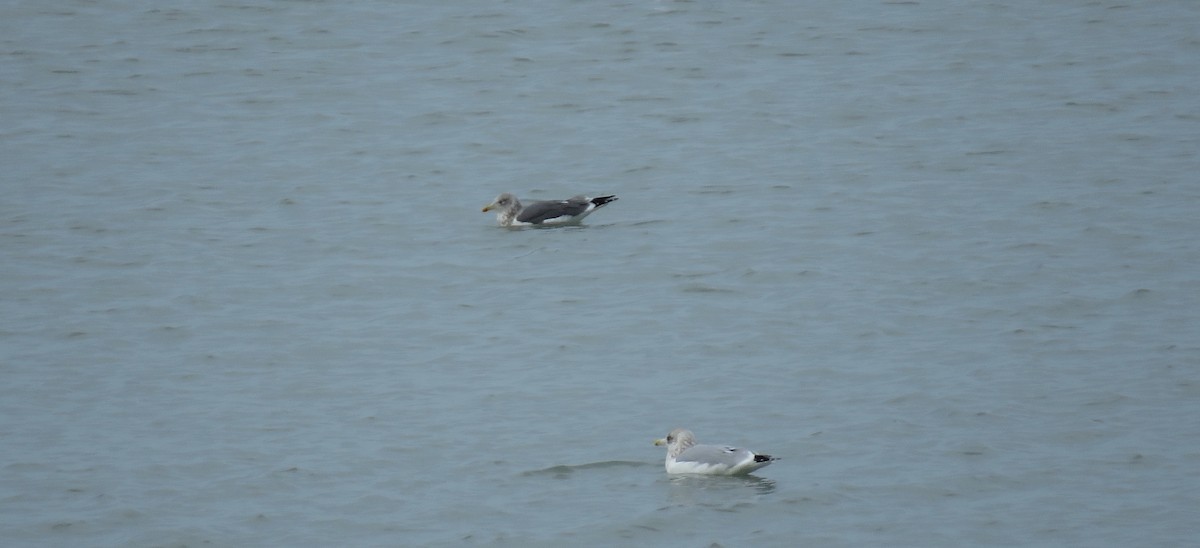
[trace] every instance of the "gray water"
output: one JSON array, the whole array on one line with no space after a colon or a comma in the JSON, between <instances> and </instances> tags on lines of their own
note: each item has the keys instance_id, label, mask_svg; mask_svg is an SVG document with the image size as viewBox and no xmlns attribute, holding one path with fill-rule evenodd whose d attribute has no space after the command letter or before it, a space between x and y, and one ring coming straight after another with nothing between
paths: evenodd
<instances>
[{"instance_id":1,"label":"gray water","mask_svg":"<svg viewBox=\"0 0 1200 548\"><path fill-rule=\"evenodd\" d=\"M1194 546L1200 531L1200 214L1200 2L720 2L22 1L0 6L0 303L0 535L5 546L749 546ZM669 478L653 440L675 427L690 427L702 442L742 445L783 459L747 478ZM478 209L504 190L532 200L614 192L621 198L572 228L507 230Z\"/></svg>"}]
</instances>

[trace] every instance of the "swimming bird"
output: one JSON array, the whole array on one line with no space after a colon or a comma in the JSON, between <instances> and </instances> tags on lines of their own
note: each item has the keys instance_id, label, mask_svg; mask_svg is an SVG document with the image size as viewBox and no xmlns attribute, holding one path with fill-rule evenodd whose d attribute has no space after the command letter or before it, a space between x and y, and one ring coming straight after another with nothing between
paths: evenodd
<instances>
[{"instance_id":1,"label":"swimming bird","mask_svg":"<svg viewBox=\"0 0 1200 548\"><path fill-rule=\"evenodd\" d=\"M779 459L766 454L758 454L748 450L730 446L708 445L698 445L692 432L685 429L675 429L664 439L655 440L654 444L658 446L667 445L665 467L668 474L746 475L766 466Z\"/></svg>"},{"instance_id":2,"label":"swimming bird","mask_svg":"<svg viewBox=\"0 0 1200 548\"><path fill-rule=\"evenodd\" d=\"M482 208L483 213L497 209L497 220L502 227L540 225L546 226L557 225L577 224L598 208L618 199L615 195L592 197L581 195L562 200L536 201L524 206L517 197L509 193L502 193L489 204Z\"/></svg>"}]
</instances>

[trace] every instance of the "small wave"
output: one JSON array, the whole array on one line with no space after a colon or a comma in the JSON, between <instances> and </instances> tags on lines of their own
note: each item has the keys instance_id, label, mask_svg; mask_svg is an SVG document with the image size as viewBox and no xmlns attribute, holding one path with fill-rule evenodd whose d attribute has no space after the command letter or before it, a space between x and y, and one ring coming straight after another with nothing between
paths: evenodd
<instances>
[{"instance_id":1,"label":"small wave","mask_svg":"<svg viewBox=\"0 0 1200 548\"><path fill-rule=\"evenodd\" d=\"M657 463L653 463L638 461L602 461L600 462L588 463L576 465L557 465L542 469L523 472L521 476L554 475L568 475L577 471L626 467L632 467L655 466Z\"/></svg>"}]
</instances>

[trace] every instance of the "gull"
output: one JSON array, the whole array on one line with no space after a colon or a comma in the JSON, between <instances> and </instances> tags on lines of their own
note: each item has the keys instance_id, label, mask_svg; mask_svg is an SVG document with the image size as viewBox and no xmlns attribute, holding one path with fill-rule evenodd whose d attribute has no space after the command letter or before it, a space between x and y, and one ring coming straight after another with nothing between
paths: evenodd
<instances>
[{"instance_id":1,"label":"gull","mask_svg":"<svg viewBox=\"0 0 1200 548\"><path fill-rule=\"evenodd\" d=\"M746 475L766 466L779 459L765 454L758 454L746 449L720 445L698 445L692 432L685 429L675 429L669 433L665 439L655 440L654 444L658 446L667 445L665 467L668 474Z\"/></svg>"},{"instance_id":2,"label":"gull","mask_svg":"<svg viewBox=\"0 0 1200 548\"><path fill-rule=\"evenodd\" d=\"M536 201L524 206L517 197L509 193L502 193L481 210L485 212L496 210L498 223L503 227L539 225L545 226L577 224L597 209L617 199L615 195L592 197L581 195L562 200Z\"/></svg>"}]
</instances>

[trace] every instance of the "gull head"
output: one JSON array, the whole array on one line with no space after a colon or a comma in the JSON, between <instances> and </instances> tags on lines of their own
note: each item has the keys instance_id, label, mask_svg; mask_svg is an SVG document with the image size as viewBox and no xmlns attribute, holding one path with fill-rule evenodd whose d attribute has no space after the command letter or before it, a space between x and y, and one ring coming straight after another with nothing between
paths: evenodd
<instances>
[{"instance_id":1,"label":"gull head","mask_svg":"<svg viewBox=\"0 0 1200 548\"><path fill-rule=\"evenodd\" d=\"M509 193L503 193L498 196L489 204L483 207L481 211L486 212L496 209L504 210L508 210L519 204L515 196Z\"/></svg>"},{"instance_id":2,"label":"gull head","mask_svg":"<svg viewBox=\"0 0 1200 548\"><path fill-rule=\"evenodd\" d=\"M692 432L688 430L680 428L676 428L669 433L665 438L655 440L654 445L667 447L668 455L672 457L676 457L685 450L696 444L695 438Z\"/></svg>"}]
</instances>

